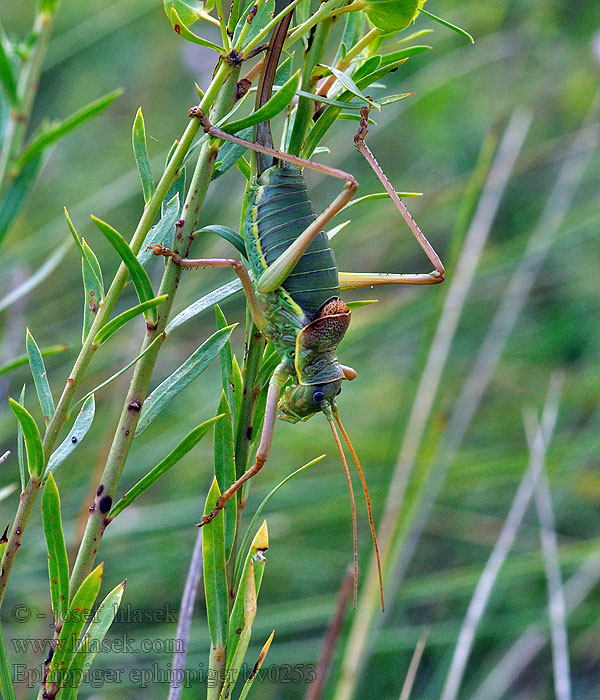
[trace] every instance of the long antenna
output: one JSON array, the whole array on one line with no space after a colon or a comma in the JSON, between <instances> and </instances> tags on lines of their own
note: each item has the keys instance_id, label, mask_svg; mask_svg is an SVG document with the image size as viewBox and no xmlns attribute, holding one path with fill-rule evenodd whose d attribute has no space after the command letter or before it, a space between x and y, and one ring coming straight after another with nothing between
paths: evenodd
<instances>
[{"instance_id":1,"label":"long antenna","mask_svg":"<svg viewBox=\"0 0 600 700\"><path fill-rule=\"evenodd\" d=\"M334 404L332 408L335 419L346 442L354 460L361 480L366 501L369 521L376 557L379 581L381 610L384 611L384 599L380 555L379 548L373 518L369 493L364 474L357 455L355 451L348 435L343 425L336 405Z\"/></svg>"},{"instance_id":2,"label":"long antenna","mask_svg":"<svg viewBox=\"0 0 600 700\"><path fill-rule=\"evenodd\" d=\"M325 414L330 426L341 457L347 481L351 502L352 513L353 535L354 569L353 604L355 610L357 605L358 575L358 546L357 523L355 499L349 470L341 442L339 438L331 412L323 410Z\"/></svg>"}]
</instances>

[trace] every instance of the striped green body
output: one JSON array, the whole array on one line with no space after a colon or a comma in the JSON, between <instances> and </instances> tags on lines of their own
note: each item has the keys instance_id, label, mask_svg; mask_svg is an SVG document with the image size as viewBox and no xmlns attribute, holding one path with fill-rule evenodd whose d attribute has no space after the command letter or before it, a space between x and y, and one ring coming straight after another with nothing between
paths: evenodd
<instances>
[{"instance_id":1,"label":"striped green body","mask_svg":"<svg viewBox=\"0 0 600 700\"><path fill-rule=\"evenodd\" d=\"M311 206L302 173L296 166L274 165L263 172L250 191L243 233L249 260L255 279L259 279L262 274L316 218ZM334 255L326 234L322 231L306 250L296 266L280 288L269 294L257 294L259 302L264 310L268 323L265 333L274 343L290 373L294 371L293 354L298 333L312 320L315 313L328 299L339 295L338 273Z\"/></svg>"}]
</instances>

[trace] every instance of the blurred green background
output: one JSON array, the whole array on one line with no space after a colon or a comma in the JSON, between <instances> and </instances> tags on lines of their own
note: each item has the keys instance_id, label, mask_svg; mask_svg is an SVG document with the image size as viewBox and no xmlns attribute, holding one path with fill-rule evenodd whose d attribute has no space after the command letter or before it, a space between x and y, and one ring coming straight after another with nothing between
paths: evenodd
<instances>
[{"instance_id":1,"label":"blurred green background","mask_svg":"<svg viewBox=\"0 0 600 700\"><path fill-rule=\"evenodd\" d=\"M370 646L372 654L358 696L397 699L410 657L424 626L431 630L413 695L421 700L438 699L462 621L480 572L494 544L529 459L522 410L542 406L552 371L566 371L558 422L548 459L563 577L568 580L589 557L600 556L600 478L598 473L600 374L598 203L599 160L592 156L458 454L452 464L407 571ZM598 112L587 114L597 94L600 71L600 5L592 0L572 2L554 0L463 3L452 0L431 0L427 8L470 30L475 46L422 16L417 27L436 30L423 40L435 49L415 57L385 81L391 93L412 91L416 95L378 114L368 142L397 189L426 193L407 204L444 259L465 188L487 132L518 108L531 112L533 121L497 214L450 353L419 465L432 455L500 300L532 234L575 135L585 118L597 129ZM156 175L170 146L186 125L188 107L196 101L194 81L205 87L215 62L212 54L175 36L158 0L62 1L42 77L32 123L64 116L115 87L125 88L115 105L53 148L33 191L7 239L0 262L0 297L41 267L69 235L61 211L66 204L80 233L90 240L110 280L119 260L88 219L92 212L129 237L144 207L131 150L131 127L137 108L142 106ZM253 639L257 646L276 629L267 664L314 664L351 550L350 512L345 481L326 423L317 417L302 425L278 424L271 459L252 489L249 510L286 474L323 452L328 456L278 493L268 507L270 546ZM160 609L176 613L211 471L212 448L207 438L108 530L98 558L106 563L103 592L127 577L124 609L149 611L145 621L115 624L110 639L153 640L150 651L100 654L95 669L124 668L122 683L96 689L85 683L82 697L125 699L140 696L130 669L169 669L175 623L152 619ZM380 303L357 310L340 351L340 360L358 370L359 380L345 387L339 408L365 468L376 515L382 511L443 287L375 290ZM547 594L535 510L531 508L493 591L459 697L469 699L531 622L548 629ZM71 349L46 361L54 394L61 390L80 343L82 295L79 256L72 247L55 271L29 295L2 314L2 361L23 353L26 325L42 347L65 341ZM430 268L389 202L379 201L353 209L353 222L333 242L340 269L413 272ZM110 443L129 373L98 395L95 424L83 443L58 473L67 535L75 547ZM121 485L128 488L197 424L214 414L220 394L219 367L215 362L134 445ZM9 587L7 610L25 602L33 612L27 623L3 617L5 639L51 636L45 551L38 506ZM586 596L567 619L574 699L600 698L600 568L597 564ZM87 391L137 354L144 327L139 319L98 351L81 391ZM339 122L319 159L357 174L363 195L381 186L352 147L353 122ZM215 328L209 312L173 334L161 354L152 387L177 367ZM233 169L212 188L200 224L218 223L237 228L244 182ZM551 648L548 643L499 699L553 699ZM26 367L0 380L0 453L15 446L16 423L5 401L31 379ZM205 270L184 275L175 310L179 310L232 274ZM0 4L0 17L9 34L21 35L30 27L33 3L6 0ZM207 668L208 637L200 593L187 666ZM300 699L307 687L281 679L255 686L254 697ZM340 186L309 175L316 210L324 208ZM193 251L204 256L232 254L222 240L204 239ZM361 505L359 529L363 573L371 550L366 518ZM238 296L222 305L229 321L243 321L243 299ZM0 487L16 481L15 456L0 466ZM41 654L13 651L11 661L39 667ZM17 493L0 503L0 524L14 516ZM166 698L167 685L156 682L143 691L146 698ZM118 308L130 306L135 294L128 289ZM239 330L233 336L238 354L244 339ZM185 698L199 697L198 687L183 692ZM161 265L156 261L150 274L157 281ZM33 696L23 684L20 697Z\"/></svg>"}]
</instances>

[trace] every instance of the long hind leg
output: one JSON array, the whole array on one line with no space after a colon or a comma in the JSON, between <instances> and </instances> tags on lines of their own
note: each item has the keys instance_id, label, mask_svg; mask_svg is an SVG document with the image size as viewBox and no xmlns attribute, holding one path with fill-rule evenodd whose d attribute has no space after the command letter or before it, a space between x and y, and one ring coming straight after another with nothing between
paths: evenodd
<instances>
[{"instance_id":1,"label":"long hind leg","mask_svg":"<svg viewBox=\"0 0 600 700\"><path fill-rule=\"evenodd\" d=\"M435 268L431 273L399 274L373 273L339 273L340 289L355 289L380 285L401 284L414 284L418 285L431 284L436 284L444 281L445 270L442 261L425 236L398 195L373 154L365 142L365 138L368 132L368 115L371 107L363 107L361 111L361 122L357 133L354 138L355 146L367 161L381 182L421 247Z\"/></svg>"}]
</instances>

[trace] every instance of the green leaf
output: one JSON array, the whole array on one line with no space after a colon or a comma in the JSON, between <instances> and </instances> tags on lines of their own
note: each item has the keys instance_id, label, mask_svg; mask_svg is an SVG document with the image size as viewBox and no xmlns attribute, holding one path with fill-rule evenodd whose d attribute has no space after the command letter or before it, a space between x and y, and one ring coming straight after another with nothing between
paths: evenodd
<instances>
[{"instance_id":1,"label":"green leaf","mask_svg":"<svg viewBox=\"0 0 600 700\"><path fill-rule=\"evenodd\" d=\"M439 17L428 11L421 9L421 13L429 17L440 24L456 32L462 36L468 39L471 43L475 44L473 36L465 30Z\"/></svg>"},{"instance_id":2,"label":"green leaf","mask_svg":"<svg viewBox=\"0 0 600 700\"><path fill-rule=\"evenodd\" d=\"M13 162L12 171L19 171L33 158L41 154L47 147L61 138L68 133L98 114L110 105L122 93L120 89L107 94L74 113L63 121L47 126L43 126Z\"/></svg>"},{"instance_id":3,"label":"green leaf","mask_svg":"<svg viewBox=\"0 0 600 700\"><path fill-rule=\"evenodd\" d=\"M29 473L32 479L38 480L43 473L44 459L42 443L39 431L34 419L28 411L21 405L9 397L9 402L11 409L17 418L22 429L24 438L27 456L27 464Z\"/></svg>"},{"instance_id":4,"label":"green leaf","mask_svg":"<svg viewBox=\"0 0 600 700\"><path fill-rule=\"evenodd\" d=\"M235 279L200 298L184 309L172 319L167 325L165 332L167 335L173 332L177 328L186 323L200 314L205 311L212 308L216 304L228 298L242 289L241 283L239 279Z\"/></svg>"},{"instance_id":5,"label":"green leaf","mask_svg":"<svg viewBox=\"0 0 600 700\"><path fill-rule=\"evenodd\" d=\"M223 131L232 134L261 122L270 120L285 109L291 102L297 91L300 77L300 70L298 70L281 88L277 90L269 100L262 106L246 117L222 126Z\"/></svg>"},{"instance_id":6,"label":"green leaf","mask_svg":"<svg viewBox=\"0 0 600 700\"><path fill-rule=\"evenodd\" d=\"M4 700L16 700L15 692L12 680L12 667L8 659L6 647L1 624L0 622L0 678L2 694Z\"/></svg>"},{"instance_id":7,"label":"green leaf","mask_svg":"<svg viewBox=\"0 0 600 700\"><path fill-rule=\"evenodd\" d=\"M175 195L179 195L180 208L185 199L186 168L184 162L177 172L177 176L170 186L166 196L161 205L161 217L165 216L167 208L175 196ZM176 140L173 145L167 157L165 168L171 160L179 141Z\"/></svg>"},{"instance_id":8,"label":"green leaf","mask_svg":"<svg viewBox=\"0 0 600 700\"><path fill-rule=\"evenodd\" d=\"M83 239L82 246L85 255L82 258L82 276L84 291L84 302L82 332L82 344L86 340L91 328L98 313L100 301L103 299L104 291L102 283L98 277L99 265L97 260L91 249ZM89 259L94 259L96 265L91 265Z\"/></svg>"},{"instance_id":9,"label":"green leaf","mask_svg":"<svg viewBox=\"0 0 600 700\"><path fill-rule=\"evenodd\" d=\"M18 102L17 85L15 70L7 51L8 40L4 37L2 32L0 32L0 82L2 85L9 102L12 107L16 106Z\"/></svg>"},{"instance_id":10,"label":"green leaf","mask_svg":"<svg viewBox=\"0 0 600 700\"><path fill-rule=\"evenodd\" d=\"M156 257L151 250L148 250L148 246L159 244L168 248L172 248L175 231L175 225L179 217L180 207L180 202L179 193L175 193L173 197L167 204L158 223L150 229L138 254L137 258L144 267L152 257Z\"/></svg>"},{"instance_id":11,"label":"green leaf","mask_svg":"<svg viewBox=\"0 0 600 700\"><path fill-rule=\"evenodd\" d=\"M94 344L99 345L103 344L109 338L118 330L134 318L148 310L156 307L163 303L169 296L165 294L137 305L129 309L115 317L99 330L94 339Z\"/></svg>"},{"instance_id":12,"label":"green leaf","mask_svg":"<svg viewBox=\"0 0 600 700\"><path fill-rule=\"evenodd\" d=\"M214 50L222 56L227 55L224 49L216 44L202 38L191 31L180 18L174 6L172 4L171 10L168 16L175 31L183 38L191 42Z\"/></svg>"},{"instance_id":13,"label":"green leaf","mask_svg":"<svg viewBox=\"0 0 600 700\"><path fill-rule=\"evenodd\" d=\"M233 406L233 391L231 381L231 372L233 355L231 345L231 340L229 339L220 352L221 375L223 388L226 397L229 409ZM229 325L223 313L218 304L214 306L217 326L217 330L223 329Z\"/></svg>"},{"instance_id":14,"label":"green leaf","mask_svg":"<svg viewBox=\"0 0 600 700\"><path fill-rule=\"evenodd\" d=\"M219 149L217 160L213 174L212 179L215 180L229 170L239 159L245 152L246 148L242 145L229 142L224 142ZM241 131L238 136L246 140L252 140L252 128L250 127Z\"/></svg>"},{"instance_id":15,"label":"green leaf","mask_svg":"<svg viewBox=\"0 0 600 700\"><path fill-rule=\"evenodd\" d=\"M157 387L146 399L143 406L135 436L140 434L159 414L167 404L204 371L220 351L228 340L235 324L218 331L211 336L174 372Z\"/></svg>"},{"instance_id":16,"label":"green leaf","mask_svg":"<svg viewBox=\"0 0 600 700\"><path fill-rule=\"evenodd\" d=\"M246 550L247 544L239 550L240 554L238 561L243 561L243 567L240 572L239 578L235 579L234 588L236 595L232 607L228 625L227 656L226 669L229 670L233 666L238 650L238 645L242 643L242 634L245 623L245 590L249 573L253 573L253 584L255 595L258 595L261 585L266 560L264 554L269 546L267 522L263 521L248 550Z\"/></svg>"},{"instance_id":17,"label":"green leaf","mask_svg":"<svg viewBox=\"0 0 600 700\"><path fill-rule=\"evenodd\" d=\"M41 162L41 155L29 161L26 166L18 174L12 183L5 192L3 197L0 201L0 244L8 232L10 226L14 221L29 192L35 181Z\"/></svg>"},{"instance_id":18,"label":"green leaf","mask_svg":"<svg viewBox=\"0 0 600 700\"><path fill-rule=\"evenodd\" d=\"M102 643L109 629L113 622L119 608L125 588L126 580L119 584L107 595L98 608L87 629L76 651L70 666L67 681L62 696L63 700L76 700L77 692L84 677L91 667L97 653L102 647Z\"/></svg>"},{"instance_id":19,"label":"green leaf","mask_svg":"<svg viewBox=\"0 0 600 700\"><path fill-rule=\"evenodd\" d=\"M19 421L17 431L17 453L21 486L21 493L24 493L26 488L28 471L26 461L26 454L23 430ZM24 384L21 391L19 401L20 405L24 405L25 401L25 397L26 385Z\"/></svg>"},{"instance_id":20,"label":"green leaf","mask_svg":"<svg viewBox=\"0 0 600 700\"><path fill-rule=\"evenodd\" d=\"M132 131L132 143L134 155L142 186L144 200L146 204L150 201L155 189L155 185L151 169L147 148L145 126L141 106L137 112Z\"/></svg>"},{"instance_id":21,"label":"green leaf","mask_svg":"<svg viewBox=\"0 0 600 700\"><path fill-rule=\"evenodd\" d=\"M218 407L218 413L225 416L225 420L220 421L215 427L214 436L214 464L215 474L220 491L224 492L236 479L234 452L234 436L232 414L224 391ZM231 498L224 508L224 515L225 560L229 561L235 537L237 514L237 498Z\"/></svg>"},{"instance_id":22,"label":"green leaf","mask_svg":"<svg viewBox=\"0 0 600 700\"><path fill-rule=\"evenodd\" d=\"M188 26L192 26L197 21L202 18L205 2L202 0L164 0L163 5L168 18L172 7L175 7L179 15Z\"/></svg>"},{"instance_id":23,"label":"green leaf","mask_svg":"<svg viewBox=\"0 0 600 700\"><path fill-rule=\"evenodd\" d=\"M263 647L254 666L245 683L239 696L238 700L246 700L248 694L266 657L273 639L275 631L273 630Z\"/></svg>"},{"instance_id":24,"label":"green leaf","mask_svg":"<svg viewBox=\"0 0 600 700\"><path fill-rule=\"evenodd\" d=\"M38 346L27 327L26 334L26 347L29 363L41 409L47 426L55 410L54 403L48 380L43 358Z\"/></svg>"},{"instance_id":25,"label":"green leaf","mask_svg":"<svg viewBox=\"0 0 600 700\"><path fill-rule=\"evenodd\" d=\"M344 211L353 206L369 201L384 199L389 198L390 195L386 192L382 192L380 193L374 193L353 199L338 212ZM422 193L418 192L403 192L397 191L396 194L400 197L415 197L422 196Z\"/></svg>"},{"instance_id":26,"label":"green leaf","mask_svg":"<svg viewBox=\"0 0 600 700\"><path fill-rule=\"evenodd\" d=\"M275 8L275 0L258 0L256 3L252 1L245 3L245 9L235 27L232 45L237 45L239 39L242 31L246 30L242 48L248 45L256 36L268 23L272 19ZM251 11L256 12L249 25L247 20L248 16Z\"/></svg>"},{"instance_id":27,"label":"green leaf","mask_svg":"<svg viewBox=\"0 0 600 700\"><path fill-rule=\"evenodd\" d=\"M52 608L56 624L60 624L65 620L69 604L69 569L65 541L62 527L60 497L53 475L50 473L42 494L42 514L44 531L48 554L48 565Z\"/></svg>"},{"instance_id":28,"label":"green leaf","mask_svg":"<svg viewBox=\"0 0 600 700\"><path fill-rule=\"evenodd\" d=\"M331 72L345 89L355 96L367 103L379 111L380 109L379 105L371 100L362 93L356 84L348 74L332 66L328 66L324 64L320 64Z\"/></svg>"},{"instance_id":29,"label":"green leaf","mask_svg":"<svg viewBox=\"0 0 600 700\"><path fill-rule=\"evenodd\" d=\"M92 424L95 413L95 400L93 394L85 400L81 409L72 427L64 441L55 450L49 458L46 473L53 472L58 466L64 462L67 458L78 446L87 433Z\"/></svg>"},{"instance_id":30,"label":"green leaf","mask_svg":"<svg viewBox=\"0 0 600 700\"><path fill-rule=\"evenodd\" d=\"M136 289L141 304L154 298L153 288L147 273L135 256L133 252L122 236L113 228L108 224L97 218L92 216L92 220L112 245L129 271L133 283ZM150 308L147 315L145 314L147 320L154 324L156 319L155 308Z\"/></svg>"},{"instance_id":31,"label":"green leaf","mask_svg":"<svg viewBox=\"0 0 600 700\"><path fill-rule=\"evenodd\" d=\"M378 302L378 300L354 300L356 301L351 301L347 303L348 308L351 310L362 307L366 306L371 305Z\"/></svg>"},{"instance_id":32,"label":"green leaf","mask_svg":"<svg viewBox=\"0 0 600 700\"><path fill-rule=\"evenodd\" d=\"M240 632L234 652L228 659L226 667L226 679L220 695L220 700L226 700L230 698L243 663L251 637L252 627L257 609L257 592L255 582L254 562L250 560L245 578L243 590L238 591L236 602L238 598L243 600L242 606L243 614L239 628ZM261 560L264 566L264 555Z\"/></svg>"},{"instance_id":33,"label":"green leaf","mask_svg":"<svg viewBox=\"0 0 600 700\"><path fill-rule=\"evenodd\" d=\"M247 260L247 254L244 239L238 232L228 227L220 225L209 225L200 229L194 233L194 237L204 232L212 233L222 238L232 244L241 254Z\"/></svg>"},{"instance_id":34,"label":"green leaf","mask_svg":"<svg viewBox=\"0 0 600 700\"><path fill-rule=\"evenodd\" d=\"M193 430L157 465L126 493L111 509L107 517L110 521L113 519L134 501L187 454L204 436L215 423L222 423L221 419L226 415L222 413L202 423Z\"/></svg>"},{"instance_id":35,"label":"green leaf","mask_svg":"<svg viewBox=\"0 0 600 700\"><path fill-rule=\"evenodd\" d=\"M15 370L24 365L28 364L29 358L27 354L24 354L17 357L3 365L0 366L0 376L7 374ZM41 350L42 357L49 357L63 352L68 349L68 345L63 344L50 346Z\"/></svg>"},{"instance_id":36,"label":"green leaf","mask_svg":"<svg viewBox=\"0 0 600 700\"><path fill-rule=\"evenodd\" d=\"M243 395L244 382L241 370L236 357L233 355L231 375L231 379L233 387L233 397L234 401L233 408L233 415L237 416L241 416L241 407Z\"/></svg>"},{"instance_id":37,"label":"green leaf","mask_svg":"<svg viewBox=\"0 0 600 700\"><path fill-rule=\"evenodd\" d=\"M57 688L61 688L68 677L68 669L86 620L94 604L100 588L103 570L103 564L101 564L89 574L73 597L72 601L69 606L68 613L60 631L57 645L49 667L48 680L49 684L55 683Z\"/></svg>"},{"instance_id":38,"label":"green leaf","mask_svg":"<svg viewBox=\"0 0 600 700\"><path fill-rule=\"evenodd\" d=\"M221 510L212 521L203 527L203 571L205 595L208 623L212 647L223 650L227 636L228 599L228 589L226 575L225 544L224 539L224 514ZM216 504L221 494L215 477L208 494L204 514L209 514Z\"/></svg>"}]
</instances>

